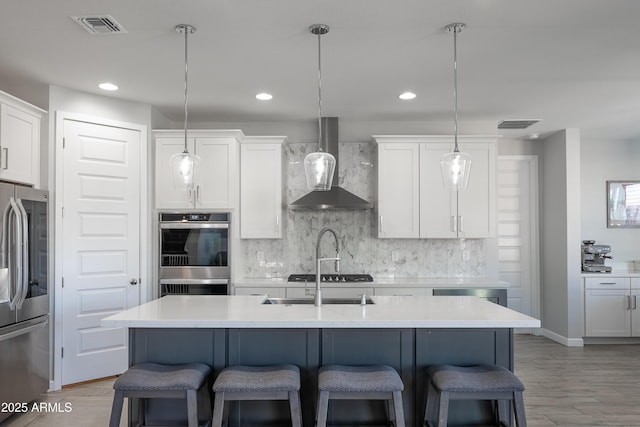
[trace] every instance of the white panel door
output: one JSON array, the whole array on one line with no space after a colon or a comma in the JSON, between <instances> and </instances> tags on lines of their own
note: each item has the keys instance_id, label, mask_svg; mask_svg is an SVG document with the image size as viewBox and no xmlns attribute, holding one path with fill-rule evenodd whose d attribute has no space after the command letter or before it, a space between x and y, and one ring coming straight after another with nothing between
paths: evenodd
<instances>
[{"instance_id":1,"label":"white panel door","mask_svg":"<svg viewBox=\"0 0 640 427\"><path fill-rule=\"evenodd\" d=\"M196 203L196 208L202 208L225 209L233 208L234 200L234 192L233 167L236 158L235 153L235 138L211 138L201 137L196 139L195 148L195 153L201 158L200 171L200 182L197 183L195 191Z\"/></svg>"},{"instance_id":2,"label":"white panel door","mask_svg":"<svg viewBox=\"0 0 640 427\"><path fill-rule=\"evenodd\" d=\"M185 147L184 137L160 137L156 139L156 154L155 183L156 207L160 209L182 209L194 207L194 193L182 189L176 189L174 186L172 173L170 169L170 159L174 154L183 152ZM194 153L194 139L190 137L187 141L187 147L190 153Z\"/></svg>"},{"instance_id":3,"label":"white panel door","mask_svg":"<svg viewBox=\"0 0 640 427\"><path fill-rule=\"evenodd\" d=\"M140 199L139 152L141 136L139 131L71 120L64 121L63 188L63 207L62 230L63 323L62 385L123 373L128 365L127 330L122 328L106 328L99 326L102 318L139 304L140 250Z\"/></svg>"},{"instance_id":4,"label":"white panel door","mask_svg":"<svg viewBox=\"0 0 640 427\"><path fill-rule=\"evenodd\" d=\"M412 143L389 143L385 144L378 144L378 238L419 238L420 208L419 177L419 145Z\"/></svg>"},{"instance_id":5,"label":"white panel door","mask_svg":"<svg viewBox=\"0 0 640 427\"><path fill-rule=\"evenodd\" d=\"M537 197L537 160L530 156L499 156L497 180L498 184L497 207L498 215L497 235L498 241L498 267L499 279L510 283L508 291L508 307L534 317L539 317L539 306L538 243L537 237L538 223L536 212L538 208Z\"/></svg>"},{"instance_id":6,"label":"white panel door","mask_svg":"<svg viewBox=\"0 0 640 427\"><path fill-rule=\"evenodd\" d=\"M496 203L495 193L496 195L494 174L495 168L495 144L473 143L466 143L463 151L471 155L472 163L468 185L467 189L458 191L458 204L457 208L458 222L458 237L471 238L487 238L495 235L495 218L493 217L495 210L492 204Z\"/></svg>"},{"instance_id":7,"label":"white panel door","mask_svg":"<svg viewBox=\"0 0 640 427\"><path fill-rule=\"evenodd\" d=\"M246 239L282 238L282 219L283 215L282 200L282 145L278 143L271 144L259 143L243 143L241 147L240 188L240 237Z\"/></svg>"},{"instance_id":8,"label":"white panel door","mask_svg":"<svg viewBox=\"0 0 640 427\"><path fill-rule=\"evenodd\" d=\"M451 143L426 143L420 145L420 238L457 238L457 194L446 188L443 184L440 163L442 156L451 151Z\"/></svg>"}]
</instances>

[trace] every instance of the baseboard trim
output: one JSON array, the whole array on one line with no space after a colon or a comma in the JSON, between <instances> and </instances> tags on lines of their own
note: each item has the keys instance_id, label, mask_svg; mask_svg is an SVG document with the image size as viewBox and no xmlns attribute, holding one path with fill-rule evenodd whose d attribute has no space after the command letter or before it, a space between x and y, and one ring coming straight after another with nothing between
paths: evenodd
<instances>
[{"instance_id":1,"label":"baseboard trim","mask_svg":"<svg viewBox=\"0 0 640 427\"><path fill-rule=\"evenodd\" d=\"M568 347L584 347L584 340L581 338L569 338L565 337L547 329L543 329L543 336Z\"/></svg>"}]
</instances>

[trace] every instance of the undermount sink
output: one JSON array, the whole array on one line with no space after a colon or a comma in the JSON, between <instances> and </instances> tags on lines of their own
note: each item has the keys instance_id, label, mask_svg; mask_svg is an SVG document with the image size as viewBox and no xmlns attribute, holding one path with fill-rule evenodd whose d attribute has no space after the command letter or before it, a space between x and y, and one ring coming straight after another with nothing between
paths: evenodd
<instances>
[{"instance_id":1,"label":"undermount sink","mask_svg":"<svg viewBox=\"0 0 640 427\"><path fill-rule=\"evenodd\" d=\"M263 302L263 304L292 305L304 304L309 305L314 305L314 298L266 298ZM335 304L360 305L362 301L361 298L322 298L322 304L325 305ZM367 297L365 301L366 301L366 305L373 304L375 303L371 298Z\"/></svg>"}]
</instances>

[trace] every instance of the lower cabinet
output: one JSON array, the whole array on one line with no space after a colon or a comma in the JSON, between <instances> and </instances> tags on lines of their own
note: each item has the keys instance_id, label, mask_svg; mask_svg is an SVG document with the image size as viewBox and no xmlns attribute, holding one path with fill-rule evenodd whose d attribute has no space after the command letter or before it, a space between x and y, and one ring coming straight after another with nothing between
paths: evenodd
<instances>
[{"instance_id":1,"label":"lower cabinet","mask_svg":"<svg viewBox=\"0 0 640 427\"><path fill-rule=\"evenodd\" d=\"M346 287L336 288L322 287L322 298L360 298L363 294L370 296L374 294L374 287ZM309 284L309 286L305 288L299 287L294 288L292 287L287 288L287 298L310 298L315 296L315 284Z\"/></svg>"},{"instance_id":2,"label":"lower cabinet","mask_svg":"<svg viewBox=\"0 0 640 427\"><path fill-rule=\"evenodd\" d=\"M584 278L585 304L584 308L585 318L584 336L589 337L640 337L640 310L638 310L638 300L640 296L640 278L634 277L599 277L597 278Z\"/></svg>"},{"instance_id":3,"label":"lower cabinet","mask_svg":"<svg viewBox=\"0 0 640 427\"><path fill-rule=\"evenodd\" d=\"M407 296L428 295L432 295L432 289L424 287L375 287L375 296Z\"/></svg>"},{"instance_id":4,"label":"lower cabinet","mask_svg":"<svg viewBox=\"0 0 640 427\"><path fill-rule=\"evenodd\" d=\"M286 287L234 287L234 295L266 295L273 298L284 298L286 295Z\"/></svg>"}]
</instances>

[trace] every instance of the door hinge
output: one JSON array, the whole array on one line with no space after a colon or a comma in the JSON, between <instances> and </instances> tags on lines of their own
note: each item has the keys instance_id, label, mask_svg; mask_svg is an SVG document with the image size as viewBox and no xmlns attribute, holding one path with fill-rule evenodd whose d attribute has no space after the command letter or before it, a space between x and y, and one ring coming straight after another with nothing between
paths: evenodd
<instances>
[{"instance_id":1,"label":"door hinge","mask_svg":"<svg viewBox=\"0 0 640 427\"><path fill-rule=\"evenodd\" d=\"M63 139L62 143L63 147L62 147L63 149L66 148L66 139L64 136Z\"/></svg>"},{"instance_id":2,"label":"door hinge","mask_svg":"<svg viewBox=\"0 0 640 427\"><path fill-rule=\"evenodd\" d=\"M64 279L62 276L61 281L61 287L64 288Z\"/></svg>"},{"instance_id":3,"label":"door hinge","mask_svg":"<svg viewBox=\"0 0 640 427\"><path fill-rule=\"evenodd\" d=\"M61 358L64 358L64 347L61 347Z\"/></svg>"}]
</instances>

